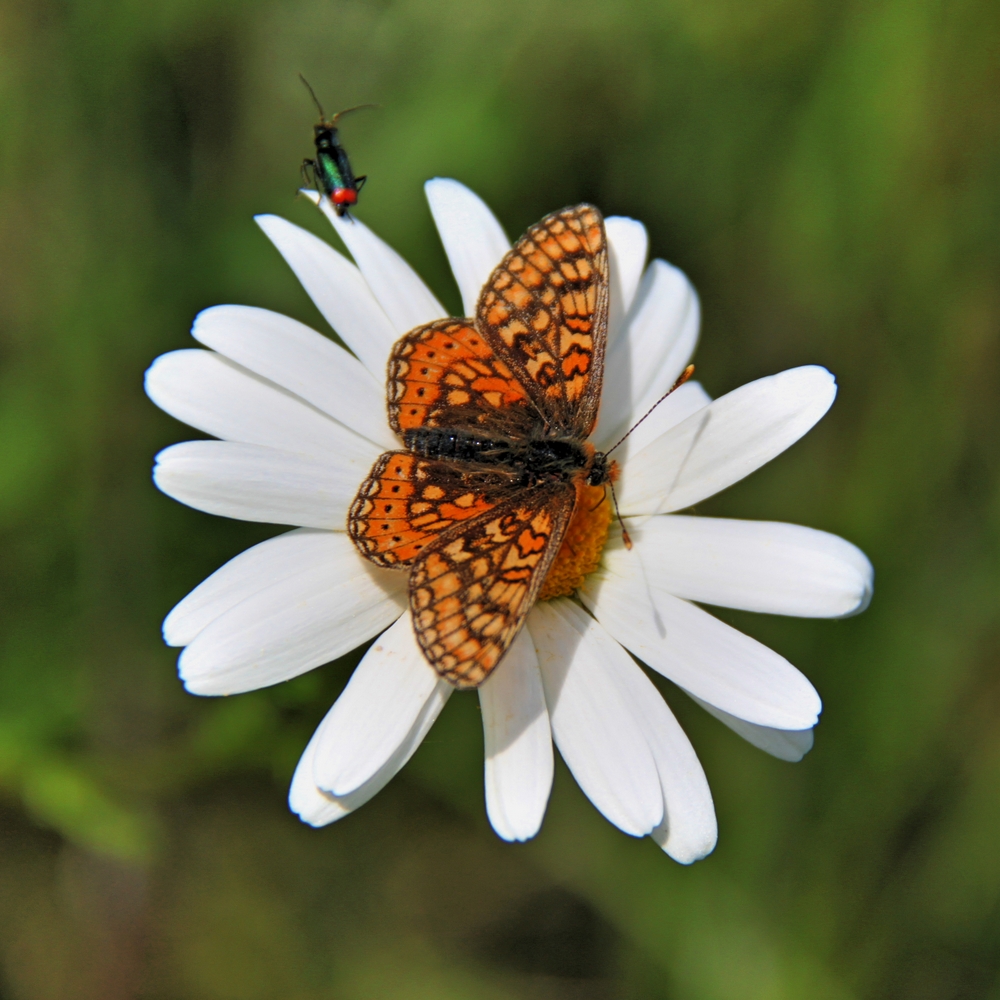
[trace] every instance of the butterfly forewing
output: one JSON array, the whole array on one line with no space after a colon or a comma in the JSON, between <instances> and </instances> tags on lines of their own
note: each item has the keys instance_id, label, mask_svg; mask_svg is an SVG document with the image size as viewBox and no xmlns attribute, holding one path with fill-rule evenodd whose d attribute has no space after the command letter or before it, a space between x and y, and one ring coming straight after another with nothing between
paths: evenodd
<instances>
[{"instance_id":1,"label":"butterfly forewing","mask_svg":"<svg viewBox=\"0 0 1000 1000\"><path fill-rule=\"evenodd\" d=\"M573 510L576 488L570 483L558 483L511 498L488 513L445 532L414 562L409 583L410 604L416 636L430 664L457 687L475 687L482 683L504 655L523 624L563 538Z\"/></svg>"},{"instance_id":2,"label":"butterfly forewing","mask_svg":"<svg viewBox=\"0 0 1000 1000\"><path fill-rule=\"evenodd\" d=\"M445 319L414 329L397 342L391 354L388 369L388 408L390 425L397 434L420 427L486 430L510 437L525 437L541 422L524 389L485 337L466 320Z\"/></svg>"},{"instance_id":3,"label":"butterfly forewing","mask_svg":"<svg viewBox=\"0 0 1000 1000\"><path fill-rule=\"evenodd\" d=\"M376 564L389 568L409 565L446 530L487 512L509 496L514 488L514 475L504 470L423 459L405 451L383 453L360 488L349 512L348 531L357 548Z\"/></svg>"},{"instance_id":4,"label":"butterfly forewing","mask_svg":"<svg viewBox=\"0 0 1000 1000\"><path fill-rule=\"evenodd\" d=\"M483 290L477 307L476 326L512 371L544 417L547 430L584 440L594 427L600 400L609 301L608 260L605 231L600 211L586 203L554 213L529 229L494 271Z\"/></svg>"}]
</instances>

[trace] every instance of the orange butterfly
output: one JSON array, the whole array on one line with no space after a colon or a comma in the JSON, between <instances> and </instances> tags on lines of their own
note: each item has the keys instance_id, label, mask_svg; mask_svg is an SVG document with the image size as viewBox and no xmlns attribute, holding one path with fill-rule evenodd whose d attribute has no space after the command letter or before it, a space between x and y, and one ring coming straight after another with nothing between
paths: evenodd
<instances>
[{"instance_id":1,"label":"orange butterfly","mask_svg":"<svg viewBox=\"0 0 1000 1000\"><path fill-rule=\"evenodd\" d=\"M596 422L601 393L609 301L608 256L603 217L595 207L583 204L551 214L527 231L494 271L481 293L474 320L444 319L412 330L395 344L388 366L388 420L408 450L383 453L361 486L348 515L348 531L359 551L379 566L410 568L409 599L417 639L432 667L457 687L478 687L499 664L540 593L573 518L593 490L610 482L613 464L586 441Z\"/></svg>"}]
</instances>

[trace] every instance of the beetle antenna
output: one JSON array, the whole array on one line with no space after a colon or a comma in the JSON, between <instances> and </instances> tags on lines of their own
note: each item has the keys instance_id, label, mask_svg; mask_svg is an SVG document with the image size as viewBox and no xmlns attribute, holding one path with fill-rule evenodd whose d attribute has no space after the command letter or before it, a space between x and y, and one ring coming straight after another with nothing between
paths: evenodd
<instances>
[{"instance_id":1,"label":"beetle antenna","mask_svg":"<svg viewBox=\"0 0 1000 1000\"><path fill-rule=\"evenodd\" d=\"M669 390L665 393L650 408L605 454L608 455L622 444L643 421L647 419L658 406L671 394L687 381L691 377L696 367L692 364L687 366Z\"/></svg>"},{"instance_id":2,"label":"beetle antenna","mask_svg":"<svg viewBox=\"0 0 1000 1000\"><path fill-rule=\"evenodd\" d=\"M370 108L378 108L382 106L378 104L368 103L346 109L337 113L331 118L329 124L334 127L340 118L355 111Z\"/></svg>"},{"instance_id":3,"label":"beetle antenna","mask_svg":"<svg viewBox=\"0 0 1000 1000\"><path fill-rule=\"evenodd\" d=\"M300 72L299 77L302 82L308 90L320 114L321 121L326 122L326 117L324 111L313 89L304 76Z\"/></svg>"}]
</instances>

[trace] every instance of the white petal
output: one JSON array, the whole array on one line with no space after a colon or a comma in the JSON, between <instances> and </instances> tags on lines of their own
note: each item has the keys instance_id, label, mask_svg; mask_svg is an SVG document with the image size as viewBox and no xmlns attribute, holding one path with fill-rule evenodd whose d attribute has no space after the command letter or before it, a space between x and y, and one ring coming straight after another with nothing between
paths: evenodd
<instances>
[{"instance_id":1,"label":"white petal","mask_svg":"<svg viewBox=\"0 0 1000 1000\"><path fill-rule=\"evenodd\" d=\"M379 383L384 383L388 355L399 334L379 304L358 268L325 242L307 231L277 216L260 214L255 220L285 259L323 316Z\"/></svg>"},{"instance_id":2,"label":"white petal","mask_svg":"<svg viewBox=\"0 0 1000 1000\"><path fill-rule=\"evenodd\" d=\"M194 338L245 368L290 391L353 430L384 447L398 448L398 441L387 426L384 371L376 378L353 356L328 338L289 317L263 309L245 306L223 305L204 310L197 316L192 331Z\"/></svg>"},{"instance_id":3,"label":"white petal","mask_svg":"<svg viewBox=\"0 0 1000 1000\"><path fill-rule=\"evenodd\" d=\"M321 198L318 204L349 250L373 294L395 328L397 337L418 326L447 316L447 312L416 272L400 255L355 217L340 218L330 204L328 198Z\"/></svg>"},{"instance_id":4,"label":"white petal","mask_svg":"<svg viewBox=\"0 0 1000 1000\"><path fill-rule=\"evenodd\" d=\"M833 375L820 366L804 366L751 382L718 399L667 432L630 458L623 471L618 503L623 514L648 514L663 513L688 507L734 484L782 452L806 433L828 411L837 392Z\"/></svg>"},{"instance_id":5,"label":"white petal","mask_svg":"<svg viewBox=\"0 0 1000 1000\"><path fill-rule=\"evenodd\" d=\"M480 293L489 276L510 248L510 243L499 222L482 199L463 184L448 178L435 178L425 183L424 188L436 226L461 294L466 316L473 318Z\"/></svg>"},{"instance_id":6,"label":"white petal","mask_svg":"<svg viewBox=\"0 0 1000 1000\"><path fill-rule=\"evenodd\" d=\"M527 630L522 630L499 667L479 689L484 731L486 808L491 824L499 836L509 841L523 841L533 837L541 826L552 785L554 766L550 726L536 653Z\"/></svg>"},{"instance_id":7,"label":"white petal","mask_svg":"<svg viewBox=\"0 0 1000 1000\"><path fill-rule=\"evenodd\" d=\"M197 349L174 351L157 358L146 373L145 388L153 402L178 420L221 439L261 445L323 460L331 454L338 453L364 463L372 453L372 443L293 395L213 352Z\"/></svg>"},{"instance_id":8,"label":"white petal","mask_svg":"<svg viewBox=\"0 0 1000 1000\"><path fill-rule=\"evenodd\" d=\"M441 707L450 695L451 687L445 683L445 688L435 692L441 696L431 701L436 710L422 712L413 727L386 762L367 782L350 794L338 797L322 791L316 785L313 777L321 725L310 741L299 762L292 780L289 796L289 807L305 822L317 827L334 822L365 803L386 785L405 764L417 749L436 719Z\"/></svg>"},{"instance_id":9,"label":"white petal","mask_svg":"<svg viewBox=\"0 0 1000 1000\"><path fill-rule=\"evenodd\" d=\"M329 557L326 532L304 529L289 532L267 540L242 552L218 569L175 606L163 623L163 638L169 646L186 646L210 623L247 598L279 581L326 563Z\"/></svg>"},{"instance_id":10,"label":"white petal","mask_svg":"<svg viewBox=\"0 0 1000 1000\"><path fill-rule=\"evenodd\" d=\"M342 818L367 801L380 789L374 781L348 797L338 798L323 792L317 788L312 776L318 737L318 730L310 740L298 763L291 782L288 801L290 810L298 815L302 821L314 827L321 827Z\"/></svg>"},{"instance_id":11,"label":"white petal","mask_svg":"<svg viewBox=\"0 0 1000 1000\"><path fill-rule=\"evenodd\" d=\"M436 718L452 689L430 666L415 639L411 617L407 610L369 649L317 732L318 744L312 779L319 788L335 796L349 795L368 782L396 752L423 716L429 714Z\"/></svg>"},{"instance_id":12,"label":"white petal","mask_svg":"<svg viewBox=\"0 0 1000 1000\"><path fill-rule=\"evenodd\" d=\"M566 599L539 603L531 611L528 625L538 656L554 740L574 777L593 804L608 820L633 837L649 834L663 818L663 798L655 762L626 696L622 693L614 670L606 664L627 655L604 629Z\"/></svg>"},{"instance_id":13,"label":"white petal","mask_svg":"<svg viewBox=\"0 0 1000 1000\"><path fill-rule=\"evenodd\" d=\"M629 518L629 530L636 547L640 548L647 577L665 592L689 600L759 612L807 617L840 617L860 612L868 605L873 589L873 569L867 557L855 546L833 534L793 524L672 515L643 519L634 530ZM614 572L625 573L633 557L614 535L604 553L605 564Z\"/></svg>"},{"instance_id":14,"label":"white petal","mask_svg":"<svg viewBox=\"0 0 1000 1000\"><path fill-rule=\"evenodd\" d=\"M603 567L589 576L580 592L584 602L610 634L644 662L691 693L736 716L761 725L787 729L805 729L815 724L821 707L819 696L806 678L783 657L692 604L674 597L660 588L654 574L646 569L646 554L636 545L631 551L632 559L616 563L615 572Z\"/></svg>"},{"instance_id":15,"label":"white petal","mask_svg":"<svg viewBox=\"0 0 1000 1000\"><path fill-rule=\"evenodd\" d=\"M634 299L645 265L648 249L648 237L645 227L639 221L626 217L613 216L604 219L608 245L611 301L610 302L607 350L612 351L619 336L624 335L624 321Z\"/></svg>"},{"instance_id":16,"label":"white petal","mask_svg":"<svg viewBox=\"0 0 1000 1000\"><path fill-rule=\"evenodd\" d=\"M406 575L376 568L357 553L346 534L329 532L316 538L327 552L325 561L249 595L202 630L180 656L178 669L189 692L202 695L226 695L265 687L293 677L347 653L395 620L406 606Z\"/></svg>"},{"instance_id":17,"label":"white petal","mask_svg":"<svg viewBox=\"0 0 1000 1000\"><path fill-rule=\"evenodd\" d=\"M624 333L609 345L605 366L602 405L599 425L594 437L599 448L606 447L621 436L669 390L690 359L696 345L700 320L700 310L696 294L683 272L661 260L654 260L646 271L624 325Z\"/></svg>"},{"instance_id":18,"label":"white petal","mask_svg":"<svg viewBox=\"0 0 1000 1000\"><path fill-rule=\"evenodd\" d=\"M792 730L784 730L755 725L733 716L692 695L690 696L708 712L754 746L780 759L791 762L798 762L812 749L814 738L814 729Z\"/></svg>"},{"instance_id":19,"label":"white petal","mask_svg":"<svg viewBox=\"0 0 1000 1000\"><path fill-rule=\"evenodd\" d=\"M262 446L224 441L190 441L171 446L157 455L153 475L154 482L164 493L185 504L213 514L245 520L344 531L349 507L357 491L357 486L378 454L376 449L369 461L358 464L333 453L323 462Z\"/></svg>"},{"instance_id":20,"label":"white petal","mask_svg":"<svg viewBox=\"0 0 1000 1000\"><path fill-rule=\"evenodd\" d=\"M629 217L614 216L604 219L610 252L612 283L617 285L623 311L626 315L633 304L645 267L648 250L648 236L645 226L640 222Z\"/></svg>"},{"instance_id":21,"label":"white petal","mask_svg":"<svg viewBox=\"0 0 1000 1000\"><path fill-rule=\"evenodd\" d=\"M620 656L608 664L618 671L618 679L653 754L659 775L664 798L664 818L651 836L669 855L682 864L689 864L704 857L714 849L717 839L717 823L709 785L693 747L661 695L641 668L627 656Z\"/></svg>"}]
</instances>

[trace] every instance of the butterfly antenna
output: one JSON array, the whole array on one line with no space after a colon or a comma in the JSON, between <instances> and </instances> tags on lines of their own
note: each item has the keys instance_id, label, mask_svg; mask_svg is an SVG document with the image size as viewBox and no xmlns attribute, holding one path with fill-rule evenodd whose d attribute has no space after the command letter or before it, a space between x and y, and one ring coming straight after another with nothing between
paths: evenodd
<instances>
[{"instance_id":1,"label":"butterfly antenna","mask_svg":"<svg viewBox=\"0 0 1000 1000\"><path fill-rule=\"evenodd\" d=\"M693 364L687 366L669 390L661 396L645 414L604 454L607 455L619 447L633 432L643 421L647 419L658 406L671 394L687 381L688 381L695 371L695 367Z\"/></svg>"},{"instance_id":2,"label":"butterfly antenna","mask_svg":"<svg viewBox=\"0 0 1000 1000\"><path fill-rule=\"evenodd\" d=\"M299 75L300 79L309 92L320 114L321 121L325 122L326 118L325 113L313 89L304 76L300 73Z\"/></svg>"},{"instance_id":3,"label":"butterfly antenna","mask_svg":"<svg viewBox=\"0 0 1000 1000\"><path fill-rule=\"evenodd\" d=\"M626 528L620 512L613 482L609 481L608 485L610 487L615 513L621 527L622 540L627 550L631 550L634 545Z\"/></svg>"},{"instance_id":4,"label":"butterfly antenna","mask_svg":"<svg viewBox=\"0 0 1000 1000\"><path fill-rule=\"evenodd\" d=\"M332 118L329 123L332 126L336 126L336 124L341 117L356 111L369 108L380 108L382 105L370 103L360 105L346 109L335 114Z\"/></svg>"}]
</instances>

